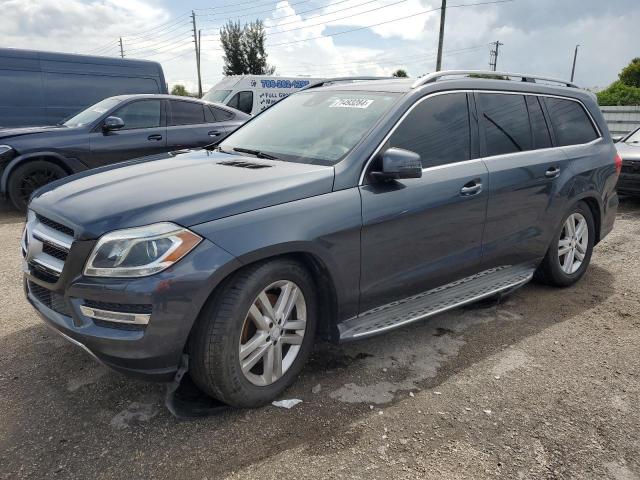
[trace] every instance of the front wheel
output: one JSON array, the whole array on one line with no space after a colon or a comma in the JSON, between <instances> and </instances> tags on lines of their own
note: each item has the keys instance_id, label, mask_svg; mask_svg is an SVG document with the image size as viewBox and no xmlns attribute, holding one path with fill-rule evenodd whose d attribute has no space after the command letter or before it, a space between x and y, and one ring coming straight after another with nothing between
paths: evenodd
<instances>
[{"instance_id":1,"label":"front wheel","mask_svg":"<svg viewBox=\"0 0 640 480\"><path fill-rule=\"evenodd\" d=\"M189 346L191 376L198 386L210 395L227 404L240 407L256 407L272 401L293 382L301 370L312 348L315 330L317 309L315 285L312 277L302 265L292 260L277 260L248 267L235 274L214 296L202 312L191 338Z\"/></svg>"},{"instance_id":2,"label":"front wheel","mask_svg":"<svg viewBox=\"0 0 640 480\"><path fill-rule=\"evenodd\" d=\"M53 181L67 176L67 172L61 167L55 164L45 160L29 161L17 167L11 174L9 178L7 192L9 198L16 209L22 212L26 212L29 199L33 192L39 188Z\"/></svg>"},{"instance_id":3,"label":"front wheel","mask_svg":"<svg viewBox=\"0 0 640 480\"><path fill-rule=\"evenodd\" d=\"M578 202L565 216L561 226L554 237L546 255L536 272L536 278L543 283L554 286L563 287L574 285L584 274L589 264L593 249L595 238L595 226L592 212L586 203Z\"/></svg>"}]
</instances>

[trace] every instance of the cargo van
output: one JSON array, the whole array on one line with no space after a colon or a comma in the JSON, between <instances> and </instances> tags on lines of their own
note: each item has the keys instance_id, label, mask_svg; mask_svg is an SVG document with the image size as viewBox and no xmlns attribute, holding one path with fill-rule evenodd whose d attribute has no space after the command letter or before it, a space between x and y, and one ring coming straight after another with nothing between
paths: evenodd
<instances>
[{"instance_id":1,"label":"cargo van","mask_svg":"<svg viewBox=\"0 0 640 480\"><path fill-rule=\"evenodd\" d=\"M253 75L235 75L225 77L215 85L204 95L203 99L212 102L221 103L249 114L255 114L302 88L310 84L323 80L323 78L297 77L284 77Z\"/></svg>"},{"instance_id":2,"label":"cargo van","mask_svg":"<svg viewBox=\"0 0 640 480\"><path fill-rule=\"evenodd\" d=\"M108 97L126 94L147 94L168 93L162 68L158 62L25 50L0 48L0 127L8 127L54 125L72 116L90 106Z\"/></svg>"}]
</instances>

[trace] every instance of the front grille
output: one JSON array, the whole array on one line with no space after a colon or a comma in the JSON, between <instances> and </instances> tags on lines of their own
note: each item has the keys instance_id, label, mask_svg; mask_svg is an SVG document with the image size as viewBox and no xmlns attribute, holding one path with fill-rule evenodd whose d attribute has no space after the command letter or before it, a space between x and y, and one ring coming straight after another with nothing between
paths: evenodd
<instances>
[{"instance_id":1,"label":"front grille","mask_svg":"<svg viewBox=\"0 0 640 480\"><path fill-rule=\"evenodd\" d=\"M35 277L46 282L53 283L57 282L59 277L58 273L47 269L33 262L28 263L30 273Z\"/></svg>"},{"instance_id":2,"label":"front grille","mask_svg":"<svg viewBox=\"0 0 640 480\"><path fill-rule=\"evenodd\" d=\"M68 250L49 243L43 243L43 253L47 254L64 262L68 255Z\"/></svg>"},{"instance_id":3,"label":"front grille","mask_svg":"<svg viewBox=\"0 0 640 480\"><path fill-rule=\"evenodd\" d=\"M128 304L114 303L91 300L85 300L83 304L89 307L114 312L141 314L151 314L152 306L147 304Z\"/></svg>"},{"instance_id":4,"label":"front grille","mask_svg":"<svg viewBox=\"0 0 640 480\"><path fill-rule=\"evenodd\" d=\"M32 282L28 282L28 287L30 292L36 299L47 307L56 312L67 316L71 316L71 312L63 296L55 292L53 292Z\"/></svg>"},{"instance_id":5,"label":"front grille","mask_svg":"<svg viewBox=\"0 0 640 480\"><path fill-rule=\"evenodd\" d=\"M23 245L24 254L28 260L30 273L38 279L51 283L55 283L61 275L74 239L74 233L72 229L38 214L30 212L28 218Z\"/></svg>"},{"instance_id":6,"label":"front grille","mask_svg":"<svg viewBox=\"0 0 640 480\"><path fill-rule=\"evenodd\" d=\"M36 217L39 222L65 235L72 237L75 235L73 229L42 216L39 214L37 214Z\"/></svg>"}]
</instances>

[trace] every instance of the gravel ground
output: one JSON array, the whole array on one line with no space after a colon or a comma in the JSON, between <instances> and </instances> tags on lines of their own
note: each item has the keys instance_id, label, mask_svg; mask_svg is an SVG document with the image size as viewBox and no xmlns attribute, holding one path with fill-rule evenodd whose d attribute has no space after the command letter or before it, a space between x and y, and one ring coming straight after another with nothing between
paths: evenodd
<instances>
[{"instance_id":1,"label":"gravel ground","mask_svg":"<svg viewBox=\"0 0 640 480\"><path fill-rule=\"evenodd\" d=\"M290 410L270 406L255 410L233 411L186 422L174 419L163 406L164 386L130 380L105 369L46 328L25 301L21 288L19 244L23 218L6 210L0 212L0 244L5 246L0 269L0 478L69 478L88 479L144 478L201 479L236 478L418 478L422 479L547 478L640 479L640 272L640 201L623 201L614 232L596 248L589 271L578 285L560 291L531 283L496 305L475 306L446 313L375 339L339 346L319 345L301 378L283 397L304 400Z\"/></svg>"}]
</instances>

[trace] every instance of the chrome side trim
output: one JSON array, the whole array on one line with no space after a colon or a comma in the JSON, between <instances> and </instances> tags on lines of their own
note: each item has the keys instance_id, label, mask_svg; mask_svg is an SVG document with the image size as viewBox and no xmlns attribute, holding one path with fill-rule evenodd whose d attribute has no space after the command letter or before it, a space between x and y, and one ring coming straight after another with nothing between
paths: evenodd
<instances>
[{"instance_id":1,"label":"chrome side trim","mask_svg":"<svg viewBox=\"0 0 640 480\"><path fill-rule=\"evenodd\" d=\"M412 105L396 122L391 129L376 148L365 164L361 172L357 186L362 186L367 169L394 132L405 119L419 104L428 99L435 96L458 93L487 93L513 95L524 95L541 97L558 98L573 101L579 103L587 114L594 128L598 135L597 139L587 143L567 146L559 146L542 149L537 149L520 152L515 152L503 155L483 157L431 167L423 168L424 171L436 168L448 167L461 164L466 162L482 160L489 160L507 155L520 154L542 150L550 150L589 145L595 143L603 138L602 134L591 114L582 101L574 98L560 95L547 94L527 92L509 91L463 89L455 90L436 92L427 95L421 98Z\"/></svg>"},{"instance_id":2,"label":"chrome side trim","mask_svg":"<svg viewBox=\"0 0 640 480\"><path fill-rule=\"evenodd\" d=\"M491 296L500 292L524 285L532 279L534 273L531 273L526 279L518 281L508 285L497 288L479 295L444 307L430 312L424 315L409 318L397 323L377 329L356 334L353 335L353 338L357 338L372 335L394 329L407 324L462 306Z\"/></svg>"},{"instance_id":3,"label":"chrome side trim","mask_svg":"<svg viewBox=\"0 0 640 480\"><path fill-rule=\"evenodd\" d=\"M151 314L141 314L135 313L117 312L94 308L82 305L80 307L82 314L90 318L106 321L126 324L147 325L150 319Z\"/></svg>"}]
</instances>

